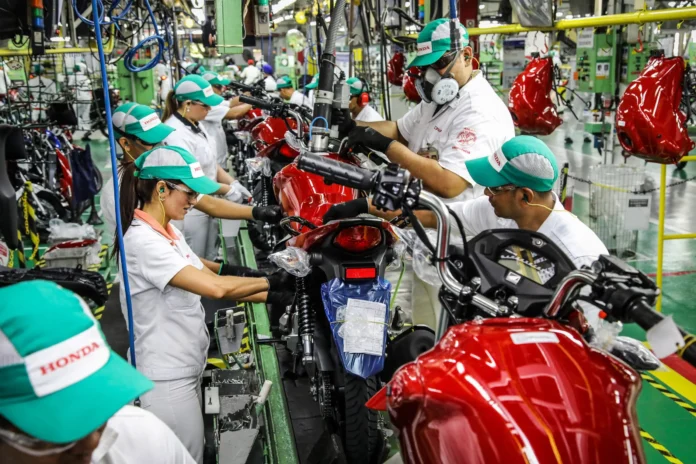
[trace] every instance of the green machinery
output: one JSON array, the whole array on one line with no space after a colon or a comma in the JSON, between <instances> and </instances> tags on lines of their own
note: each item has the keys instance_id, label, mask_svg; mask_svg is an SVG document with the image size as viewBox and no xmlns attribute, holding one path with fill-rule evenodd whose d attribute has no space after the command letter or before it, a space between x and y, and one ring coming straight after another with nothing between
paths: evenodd
<instances>
[{"instance_id":1,"label":"green machinery","mask_svg":"<svg viewBox=\"0 0 696 464\"><path fill-rule=\"evenodd\" d=\"M295 70L295 57L285 54L280 54L275 57L274 70L275 76L280 77L278 76L286 75L290 77L296 89L297 87L297 78Z\"/></svg>"},{"instance_id":2,"label":"green machinery","mask_svg":"<svg viewBox=\"0 0 696 464\"><path fill-rule=\"evenodd\" d=\"M117 65L118 85L121 100L126 101L130 101L149 106L155 101L159 84L152 69L150 70L134 73L126 69L123 60L120 60ZM140 66L145 64L150 60L147 59L143 60L134 60L134 66Z\"/></svg>"},{"instance_id":3,"label":"green machinery","mask_svg":"<svg viewBox=\"0 0 696 464\"><path fill-rule=\"evenodd\" d=\"M650 54L653 49L645 44L642 50L638 49L635 45L629 44L623 46L623 52L621 55L621 84L629 84L636 79L644 69L650 58Z\"/></svg>"},{"instance_id":4,"label":"green machinery","mask_svg":"<svg viewBox=\"0 0 696 464\"><path fill-rule=\"evenodd\" d=\"M577 91L614 96L616 88L616 75L617 35L614 29L604 32L596 32L591 28L585 28L578 34L576 63L578 80ZM585 132L596 134L607 133L610 129L610 123L602 122L601 111L595 111L592 120L585 122Z\"/></svg>"},{"instance_id":5,"label":"green machinery","mask_svg":"<svg viewBox=\"0 0 696 464\"><path fill-rule=\"evenodd\" d=\"M217 30L216 34L217 48L218 52L222 55L235 54L241 54L243 50L243 42L242 35L243 27L242 23L243 19L241 14L242 8L242 0L215 0L215 22Z\"/></svg>"}]
</instances>

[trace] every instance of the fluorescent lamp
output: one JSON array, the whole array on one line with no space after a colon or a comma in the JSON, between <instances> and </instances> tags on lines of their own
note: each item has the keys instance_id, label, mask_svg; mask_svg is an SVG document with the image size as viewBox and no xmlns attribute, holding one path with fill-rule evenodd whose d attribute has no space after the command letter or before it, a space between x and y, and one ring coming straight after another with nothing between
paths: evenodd
<instances>
[{"instance_id":1,"label":"fluorescent lamp","mask_svg":"<svg viewBox=\"0 0 696 464\"><path fill-rule=\"evenodd\" d=\"M486 8L486 5L485 4L481 4L480 6L479 4L479 9L482 10Z\"/></svg>"}]
</instances>

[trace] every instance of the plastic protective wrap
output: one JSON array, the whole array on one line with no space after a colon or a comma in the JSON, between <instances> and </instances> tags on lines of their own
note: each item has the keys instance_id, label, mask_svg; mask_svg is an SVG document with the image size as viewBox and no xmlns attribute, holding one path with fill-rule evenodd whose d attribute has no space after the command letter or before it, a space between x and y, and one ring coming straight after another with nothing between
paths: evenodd
<instances>
[{"instance_id":1,"label":"plastic protective wrap","mask_svg":"<svg viewBox=\"0 0 696 464\"><path fill-rule=\"evenodd\" d=\"M406 243L402 240L398 240L392 247L395 256L394 260L389 263L386 269L389 271L397 270L401 269L404 260L408 260L409 258L407 251L407 247Z\"/></svg>"},{"instance_id":2,"label":"plastic protective wrap","mask_svg":"<svg viewBox=\"0 0 696 464\"><path fill-rule=\"evenodd\" d=\"M48 241L52 244L73 240L93 240L98 238L97 234L93 226L88 224L65 223L65 222L59 219L51 219L49 222L49 229L50 233Z\"/></svg>"},{"instance_id":3,"label":"plastic protective wrap","mask_svg":"<svg viewBox=\"0 0 696 464\"><path fill-rule=\"evenodd\" d=\"M614 340L610 350L610 353L622 360L635 369L641 371L657 370L661 365L660 359L639 341L629 337L619 336Z\"/></svg>"},{"instance_id":4,"label":"plastic protective wrap","mask_svg":"<svg viewBox=\"0 0 696 464\"><path fill-rule=\"evenodd\" d=\"M259 174L263 176L270 177L272 173L271 169L270 160L265 157L255 157L244 160L249 170L253 174Z\"/></svg>"},{"instance_id":5,"label":"plastic protective wrap","mask_svg":"<svg viewBox=\"0 0 696 464\"><path fill-rule=\"evenodd\" d=\"M389 308L391 284L381 277L377 280L360 283L349 283L336 278L321 285L321 292L325 313L331 325L332 333L345 368L354 375L365 378L375 375L383 369L389 317Z\"/></svg>"},{"instance_id":6,"label":"plastic protective wrap","mask_svg":"<svg viewBox=\"0 0 696 464\"><path fill-rule=\"evenodd\" d=\"M413 229L401 229L395 228L396 234L405 245L412 258L414 271L421 280L431 285L438 286L442 283L437 272L436 267L431 263L432 254ZM427 229L426 233L431 244L437 243L437 232L432 229Z\"/></svg>"},{"instance_id":7,"label":"plastic protective wrap","mask_svg":"<svg viewBox=\"0 0 696 464\"><path fill-rule=\"evenodd\" d=\"M288 247L285 249L267 256L269 260L278 267L297 277L304 277L310 274L311 270L310 259L310 255L303 249L295 247Z\"/></svg>"}]
</instances>

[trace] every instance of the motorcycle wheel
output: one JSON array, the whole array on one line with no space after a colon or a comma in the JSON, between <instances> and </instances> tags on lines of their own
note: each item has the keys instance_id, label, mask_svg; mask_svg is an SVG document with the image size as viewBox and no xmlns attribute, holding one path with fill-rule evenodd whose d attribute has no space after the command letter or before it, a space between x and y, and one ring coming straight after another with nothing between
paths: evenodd
<instances>
[{"instance_id":1,"label":"motorcycle wheel","mask_svg":"<svg viewBox=\"0 0 696 464\"><path fill-rule=\"evenodd\" d=\"M368 464L374 462L379 451L380 439L380 431L378 427L378 411L369 409L364 405L378 391L378 381L374 376L366 379L346 373L345 377L343 418L344 422L344 450L349 464Z\"/></svg>"}]
</instances>

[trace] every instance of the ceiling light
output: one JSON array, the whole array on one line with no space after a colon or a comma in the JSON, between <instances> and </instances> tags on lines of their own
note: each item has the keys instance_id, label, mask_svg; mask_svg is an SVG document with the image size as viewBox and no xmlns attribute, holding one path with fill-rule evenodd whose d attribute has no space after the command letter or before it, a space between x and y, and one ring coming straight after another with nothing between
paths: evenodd
<instances>
[{"instance_id":1,"label":"ceiling light","mask_svg":"<svg viewBox=\"0 0 696 464\"><path fill-rule=\"evenodd\" d=\"M676 6L677 2L673 1L671 1L667 3L670 8L674 8Z\"/></svg>"},{"instance_id":2,"label":"ceiling light","mask_svg":"<svg viewBox=\"0 0 696 464\"><path fill-rule=\"evenodd\" d=\"M486 5L485 7L485 4L481 4L480 6L479 4L479 9L481 10L485 9Z\"/></svg>"},{"instance_id":3,"label":"ceiling light","mask_svg":"<svg viewBox=\"0 0 696 464\"><path fill-rule=\"evenodd\" d=\"M406 1L404 4L405 8L409 8L411 4L410 1Z\"/></svg>"},{"instance_id":4,"label":"ceiling light","mask_svg":"<svg viewBox=\"0 0 696 464\"><path fill-rule=\"evenodd\" d=\"M563 16L563 12L558 11L556 14L556 17L559 18Z\"/></svg>"},{"instance_id":5,"label":"ceiling light","mask_svg":"<svg viewBox=\"0 0 696 464\"><path fill-rule=\"evenodd\" d=\"M573 17L573 15L571 14L567 15L566 14L565 19L572 19Z\"/></svg>"}]
</instances>

